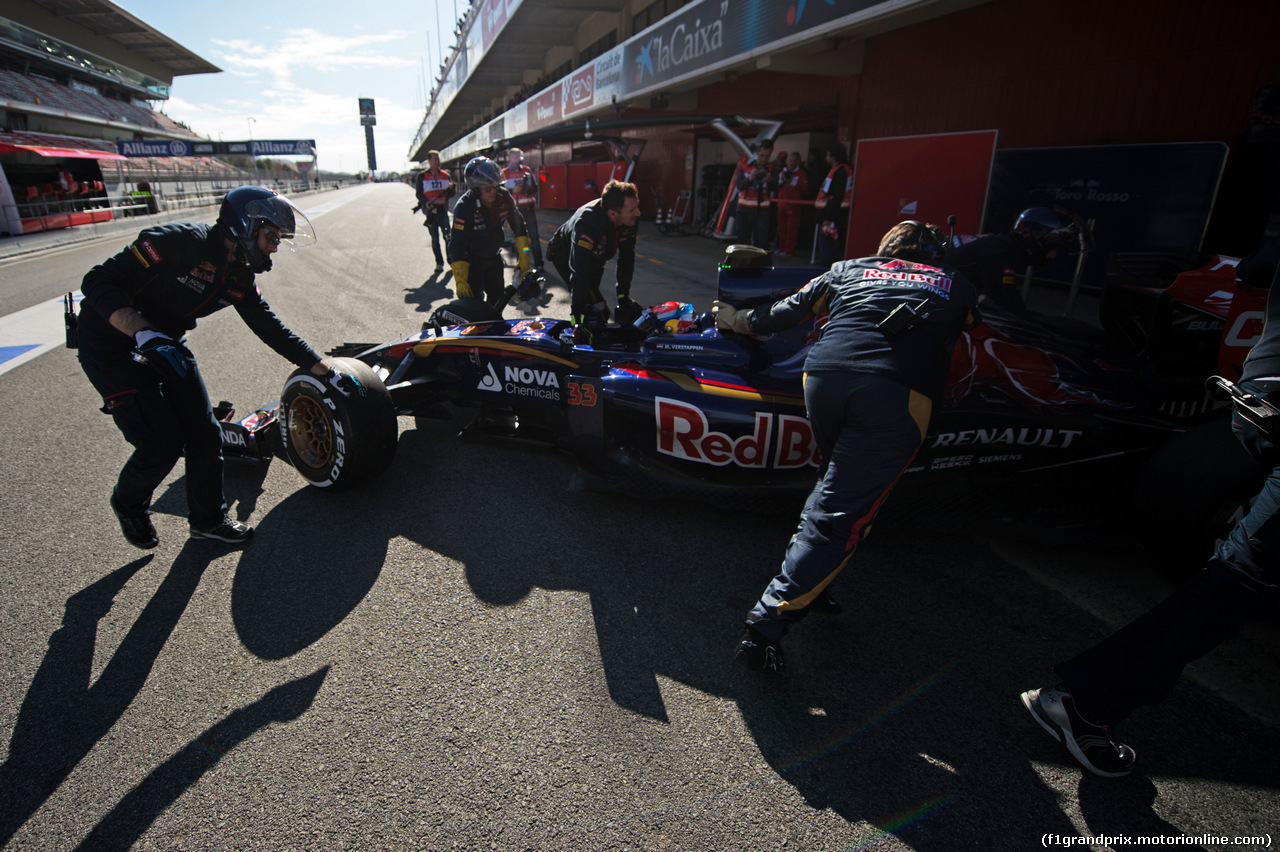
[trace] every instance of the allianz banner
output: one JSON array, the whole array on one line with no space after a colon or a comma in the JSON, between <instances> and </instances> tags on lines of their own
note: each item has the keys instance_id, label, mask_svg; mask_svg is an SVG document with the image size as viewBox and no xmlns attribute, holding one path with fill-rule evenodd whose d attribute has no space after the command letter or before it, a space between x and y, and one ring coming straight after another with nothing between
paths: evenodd
<instances>
[{"instance_id":1,"label":"allianz banner","mask_svg":"<svg viewBox=\"0 0 1280 852\"><path fill-rule=\"evenodd\" d=\"M157 158L230 155L263 157L270 156L315 156L316 140L265 140L231 141L152 139L135 140L116 140L117 152L124 157L153 157Z\"/></svg>"}]
</instances>

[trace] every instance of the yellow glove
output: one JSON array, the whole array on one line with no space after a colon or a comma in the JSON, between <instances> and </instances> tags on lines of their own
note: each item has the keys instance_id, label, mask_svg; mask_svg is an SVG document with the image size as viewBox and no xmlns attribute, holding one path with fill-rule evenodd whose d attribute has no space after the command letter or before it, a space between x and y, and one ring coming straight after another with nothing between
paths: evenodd
<instances>
[{"instance_id":1,"label":"yellow glove","mask_svg":"<svg viewBox=\"0 0 1280 852\"><path fill-rule=\"evenodd\" d=\"M528 272L531 267L531 263L530 259L531 245L530 238L526 236L518 236L515 240L517 251L518 266L522 274Z\"/></svg>"},{"instance_id":2,"label":"yellow glove","mask_svg":"<svg viewBox=\"0 0 1280 852\"><path fill-rule=\"evenodd\" d=\"M450 264L455 284L455 289L459 298L475 298L469 282L469 262L462 261L458 261Z\"/></svg>"}]
</instances>

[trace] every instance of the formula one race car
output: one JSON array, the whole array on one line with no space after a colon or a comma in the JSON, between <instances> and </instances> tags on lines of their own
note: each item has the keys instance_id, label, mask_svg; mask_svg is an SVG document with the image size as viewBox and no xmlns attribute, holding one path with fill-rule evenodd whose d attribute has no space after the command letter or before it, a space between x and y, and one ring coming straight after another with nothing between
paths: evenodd
<instances>
[{"instance_id":1,"label":"formula one race car","mask_svg":"<svg viewBox=\"0 0 1280 852\"><path fill-rule=\"evenodd\" d=\"M340 489L372 481L391 463L397 440L397 416L449 417L454 409L472 409L477 415L463 432L536 441L569 451L596 484L643 496L724 498L763 493L801 494L811 489L819 463L805 413L800 376L815 326L807 325L762 339L716 331L712 316L673 302L650 310L635 327L614 328L593 346L575 345L569 321L546 318L507 320L482 303L461 300L437 310L422 331L382 344L347 344L328 353L363 384L365 395L346 398L301 369L289 377L279 401L240 421L224 418L224 441L228 454L253 459L285 458L313 486ZM1204 378L1216 371L1236 379L1263 296L1235 281L1233 260L1219 257L1164 284L1123 281L1103 298L1104 329L998 308L985 308L983 323L960 336L943 404L904 481L1107 470L1132 460L1142 511L1187 533L1191 522L1218 529L1228 519L1202 516L1238 511L1260 482L1257 471L1231 439L1223 410L1205 394ZM718 298L743 308L768 303L802 286L817 270L773 267L767 252L731 245L720 268Z\"/></svg>"}]
</instances>

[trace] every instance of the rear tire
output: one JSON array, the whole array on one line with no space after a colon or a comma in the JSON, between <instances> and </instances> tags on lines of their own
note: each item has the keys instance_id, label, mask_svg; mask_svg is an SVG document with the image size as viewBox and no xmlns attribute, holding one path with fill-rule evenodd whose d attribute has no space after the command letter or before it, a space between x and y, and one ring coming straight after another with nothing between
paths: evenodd
<instances>
[{"instance_id":1,"label":"rear tire","mask_svg":"<svg viewBox=\"0 0 1280 852\"><path fill-rule=\"evenodd\" d=\"M282 392L277 434L285 457L311 486L336 490L352 488L374 479L386 469L394 456L398 435L396 412L389 393L380 378L363 362L349 358L331 358L328 362L341 371L355 376L365 389L365 395L346 397L308 370L299 369L290 376Z\"/></svg>"}]
</instances>

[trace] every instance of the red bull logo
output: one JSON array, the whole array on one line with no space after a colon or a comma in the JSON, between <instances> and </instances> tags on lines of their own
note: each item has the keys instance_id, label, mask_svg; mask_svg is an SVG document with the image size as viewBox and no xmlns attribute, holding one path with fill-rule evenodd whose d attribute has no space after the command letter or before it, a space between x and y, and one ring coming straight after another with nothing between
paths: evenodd
<instances>
[{"instance_id":1,"label":"red bull logo","mask_svg":"<svg viewBox=\"0 0 1280 852\"><path fill-rule=\"evenodd\" d=\"M754 416L754 426L750 434L735 436L712 430L706 414L695 405L658 396L655 400L655 415L657 426L657 448L660 453L689 461L717 466L734 465L745 468L770 468L784 470L818 466L820 462L810 426L805 418L757 411Z\"/></svg>"}]
</instances>

